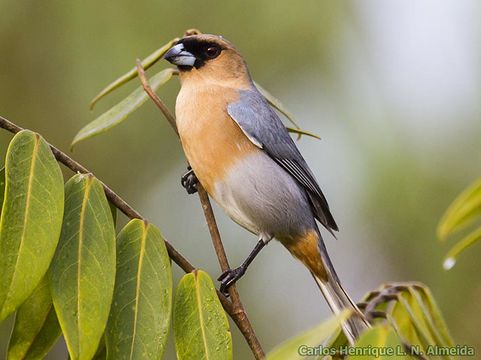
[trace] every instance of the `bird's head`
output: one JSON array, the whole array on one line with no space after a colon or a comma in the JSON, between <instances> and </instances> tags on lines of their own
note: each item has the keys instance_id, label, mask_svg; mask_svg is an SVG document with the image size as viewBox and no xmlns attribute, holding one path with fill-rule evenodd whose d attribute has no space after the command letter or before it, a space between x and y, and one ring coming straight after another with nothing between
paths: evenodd
<instances>
[{"instance_id":1,"label":"bird's head","mask_svg":"<svg viewBox=\"0 0 481 360\"><path fill-rule=\"evenodd\" d=\"M202 34L198 35L187 36L179 40L164 56L164 58L179 68L181 80L194 79L198 81L215 82L224 82L237 81L239 85L243 84L247 85L251 82L249 73L244 60L235 47L228 41L222 37L215 35Z\"/></svg>"}]
</instances>

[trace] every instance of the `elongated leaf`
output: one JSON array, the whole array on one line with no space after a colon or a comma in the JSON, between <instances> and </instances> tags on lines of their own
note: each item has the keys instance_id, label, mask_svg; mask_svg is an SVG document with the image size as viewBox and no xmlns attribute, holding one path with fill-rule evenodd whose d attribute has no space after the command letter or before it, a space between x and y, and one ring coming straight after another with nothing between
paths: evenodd
<instances>
[{"instance_id":1,"label":"elongated leaf","mask_svg":"<svg viewBox=\"0 0 481 360\"><path fill-rule=\"evenodd\" d=\"M3 204L4 199L5 183L5 168L2 168L0 171L0 215L1 215Z\"/></svg>"},{"instance_id":2,"label":"elongated leaf","mask_svg":"<svg viewBox=\"0 0 481 360\"><path fill-rule=\"evenodd\" d=\"M481 228L479 228L462 239L456 245L451 248L447 254L443 263L444 270L450 270L456 263L458 256L465 250L477 242L481 240Z\"/></svg>"},{"instance_id":3,"label":"elongated leaf","mask_svg":"<svg viewBox=\"0 0 481 360\"><path fill-rule=\"evenodd\" d=\"M410 287L407 292L403 293L401 301L405 306L410 314L413 323L420 337L423 342L424 348L444 347L448 347L452 346L449 341L445 341L439 328L435 324L433 315L429 308L428 304L426 304L421 293L423 291L415 287ZM455 358L447 354L439 357L446 359L451 359ZM406 298L407 302L404 301Z\"/></svg>"},{"instance_id":4,"label":"elongated leaf","mask_svg":"<svg viewBox=\"0 0 481 360\"><path fill-rule=\"evenodd\" d=\"M319 140L321 139L320 136L317 135L311 132L304 130L290 127L286 127L286 128L288 132L297 134L300 136L304 135L309 136L315 138Z\"/></svg>"},{"instance_id":5,"label":"elongated leaf","mask_svg":"<svg viewBox=\"0 0 481 360\"><path fill-rule=\"evenodd\" d=\"M111 212L100 182L91 175L82 175L78 174L71 178L65 186L66 199L64 220L59 245L54 257L50 271L50 279L52 298L67 345L71 359L90 360L95 353L106 326L113 293L115 276L115 234Z\"/></svg>"},{"instance_id":6,"label":"elongated leaf","mask_svg":"<svg viewBox=\"0 0 481 360\"><path fill-rule=\"evenodd\" d=\"M106 338L108 359L146 359L161 359L164 352L169 330L172 305L172 278L170 260L163 240L158 229L154 226L138 219L134 219L129 222L118 235L117 246L117 273L113 301L106 333Z\"/></svg>"},{"instance_id":7,"label":"elongated leaf","mask_svg":"<svg viewBox=\"0 0 481 360\"><path fill-rule=\"evenodd\" d=\"M282 360L287 359L292 360L303 359L315 355L319 355L323 353L313 353L321 348L323 342L338 332L343 321L347 319L350 314L350 312L346 310L337 316L334 316L317 326L281 344L270 352L267 356L266 360ZM332 347L333 353L325 354L326 355L334 355L336 349Z\"/></svg>"},{"instance_id":8,"label":"elongated leaf","mask_svg":"<svg viewBox=\"0 0 481 360\"><path fill-rule=\"evenodd\" d=\"M128 96L120 102L94 120L79 131L73 140L71 145L72 147L79 142L86 139L104 132L119 124L126 119L129 115L140 107L148 98L142 86L140 86ZM149 79L149 84L154 91L167 82L176 72L176 70L172 68L166 68Z\"/></svg>"},{"instance_id":9,"label":"elongated leaf","mask_svg":"<svg viewBox=\"0 0 481 360\"><path fill-rule=\"evenodd\" d=\"M422 304L426 306L425 312L429 313L430 315L427 319L431 321L430 326L438 332L442 338L442 344L446 344L447 346L454 347L454 342L437 304L429 289L425 286L416 286L416 294L420 295L422 300Z\"/></svg>"},{"instance_id":10,"label":"elongated leaf","mask_svg":"<svg viewBox=\"0 0 481 360\"><path fill-rule=\"evenodd\" d=\"M38 134L25 130L16 135L9 145L6 158L5 174L6 180L4 204L1 216L0 227L0 321L13 312L35 289L46 272L53 256L59 237L62 220L64 195L63 186L63 178L59 167L47 143Z\"/></svg>"},{"instance_id":11,"label":"elongated leaf","mask_svg":"<svg viewBox=\"0 0 481 360\"><path fill-rule=\"evenodd\" d=\"M61 331L53 305L50 293L48 281L44 278L30 296L19 308L16 313L14 328L10 340L8 350L8 359L12 360L43 359L50 350L61 335Z\"/></svg>"},{"instance_id":12,"label":"elongated leaf","mask_svg":"<svg viewBox=\"0 0 481 360\"><path fill-rule=\"evenodd\" d=\"M131 70L114 81L106 87L91 101L90 105L90 109L92 109L98 101L119 87L133 79L137 76L137 68L133 67ZM158 61L178 40L178 38L175 38L155 51L147 57L141 62L143 68L146 70Z\"/></svg>"},{"instance_id":13,"label":"elongated leaf","mask_svg":"<svg viewBox=\"0 0 481 360\"><path fill-rule=\"evenodd\" d=\"M411 359L411 357L407 355L395 331L389 325L379 325L370 329L363 333L353 349L349 350L350 355L348 359L364 360L379 359L383 360L402 359Z\"/></svg>"},{"instance_id":14,"label":"elongated leaf","mask_svg":"<svg viewBox=\"0 0 481 360\"><path fill-rule=\"evenodd\" d=\"M228 322L226 316L218 298L212 281L208 274L201 270L197 270L192 273L186 274L181 280L176 290L173 313L173 327L175 344L178 360L188 359L197 360L225 360L232 359L232 340Z\"/></svg>"},{"instance_id":15,"label":"elongated leaf","mask_svg":"<svg viewBox=\"0 0 481 360\"><path fill-rule=\"evenodd\" d=\"M389 317L391 320L391 322L395 327L399 336L401 336L404 341L409 344L414 345L422 346L423 352L426 348L425 342L421 341L414 325L408 311L405 307L401 302L396 302L393 307L393 309Z\"/></svg>"},{"instance_id":16,"label":"elongated leaf","mask_svg":"<svg viewBox=\"0 0 481 360\"><path fill-rule=\"evenodd\" d=\"M430 316L429 312L425 312L421 304L418 303L418 298L413 295L414 290L411 288L399 295L399 302L404 308L408 314L411 322L415 331L418 336L421 343L424 347L437 344L442 345L441 342L437 342L434 335L431 330L428 319Z\"/></svg>"},{"instance_id":17,"label":"elongated leaf","mask_svg":"<svg viewBox=\"0 0 481 360\"><path fill-rule=\"evenodd\" d=\"M438 236L442 241L449 235L467 226L477 219L481 217L481 179L479 179L460 194L447 209L441 220L437 230Z\"/></svg>"}]
</instances>

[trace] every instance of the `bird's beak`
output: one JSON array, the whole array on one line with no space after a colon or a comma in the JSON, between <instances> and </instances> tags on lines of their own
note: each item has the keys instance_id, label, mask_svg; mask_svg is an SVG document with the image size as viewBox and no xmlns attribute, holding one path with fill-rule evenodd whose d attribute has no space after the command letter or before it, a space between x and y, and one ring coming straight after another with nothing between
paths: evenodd
<instances>
[{"instance_id":1,"label":"bird's beak","mask_svg":"<svg viewBox=\"0 0 481 360\"><path fill-rule=\"evenodd\" d=\"M191 53L185 50L183 44L177 44L168 50L164 57L166 60L175 65L182 66L193 66L196 60L195 56Z\"/></svg>"}]
</instances>

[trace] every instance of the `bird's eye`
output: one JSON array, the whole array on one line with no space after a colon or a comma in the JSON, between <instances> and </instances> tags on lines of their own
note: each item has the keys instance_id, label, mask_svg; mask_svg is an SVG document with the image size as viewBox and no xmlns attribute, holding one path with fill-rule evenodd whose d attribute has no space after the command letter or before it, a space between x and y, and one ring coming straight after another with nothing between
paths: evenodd
<instances>
[{"instance_id":1,"label":"bird's eye","mask_svg":"<svg viewBox=\"0 0 481 360\"><path fill-rule=\"evenodd\" d=\"M207 58L212 59L216 58L219 54L220 54L221 50L219 47L215 46L210 46L212 47L208 47L205 51L205 54Z\"/></svg>"}]
</instances>

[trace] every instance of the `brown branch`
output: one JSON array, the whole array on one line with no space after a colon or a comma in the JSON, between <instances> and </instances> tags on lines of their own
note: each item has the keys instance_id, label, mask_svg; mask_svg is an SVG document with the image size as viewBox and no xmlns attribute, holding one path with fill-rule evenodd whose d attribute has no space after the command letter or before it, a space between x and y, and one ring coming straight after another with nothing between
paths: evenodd
<instances>
[{"instance_id":1,"label":"brown branch","mask_svg":"<svg viewBox=\"0 0 481 360\"><path fill-rule=\"evenodd\" d=\"M137 219L147 220L134 209L110 188L106 184L99 180L103 187L107 198L112 204L129 218L132 219L139 218ZM91 173L90 171L51 144L49 144L53 154L58 161L74 172L83 173ZM195 268L169 241L165 240L165 244L170 258L182 269L187 273L192 272ZM0 127L14 134L15 134L23 130L23 129L0 115ZM235 313L232 303L221 293L217 291L219 299L227 313L234 319Z\"/></svg>"},{"instance_id":2,"label":"brown branch","mask_svg":"<svg viewBox=\"0 0 481 360\"><path fill-rule=\"evenodd\" d=\"M265 354L245 311L239 295L234 285L229 287L229 294L231 298L232 314L228 313L234 321L246 340L256 359L261 359L265 357ZM202 186L198 183L198 194L209 230L214 248L221 268L223 272L230 269L228 261L210 202L208 194ZM177 135L179 135L176 125L174 116L163 102L151 88L145 76L145 72L139 59L137 62L137 69L140 80L145 91L163 114L173 128Z\"/></svg>"}]
</instances>

